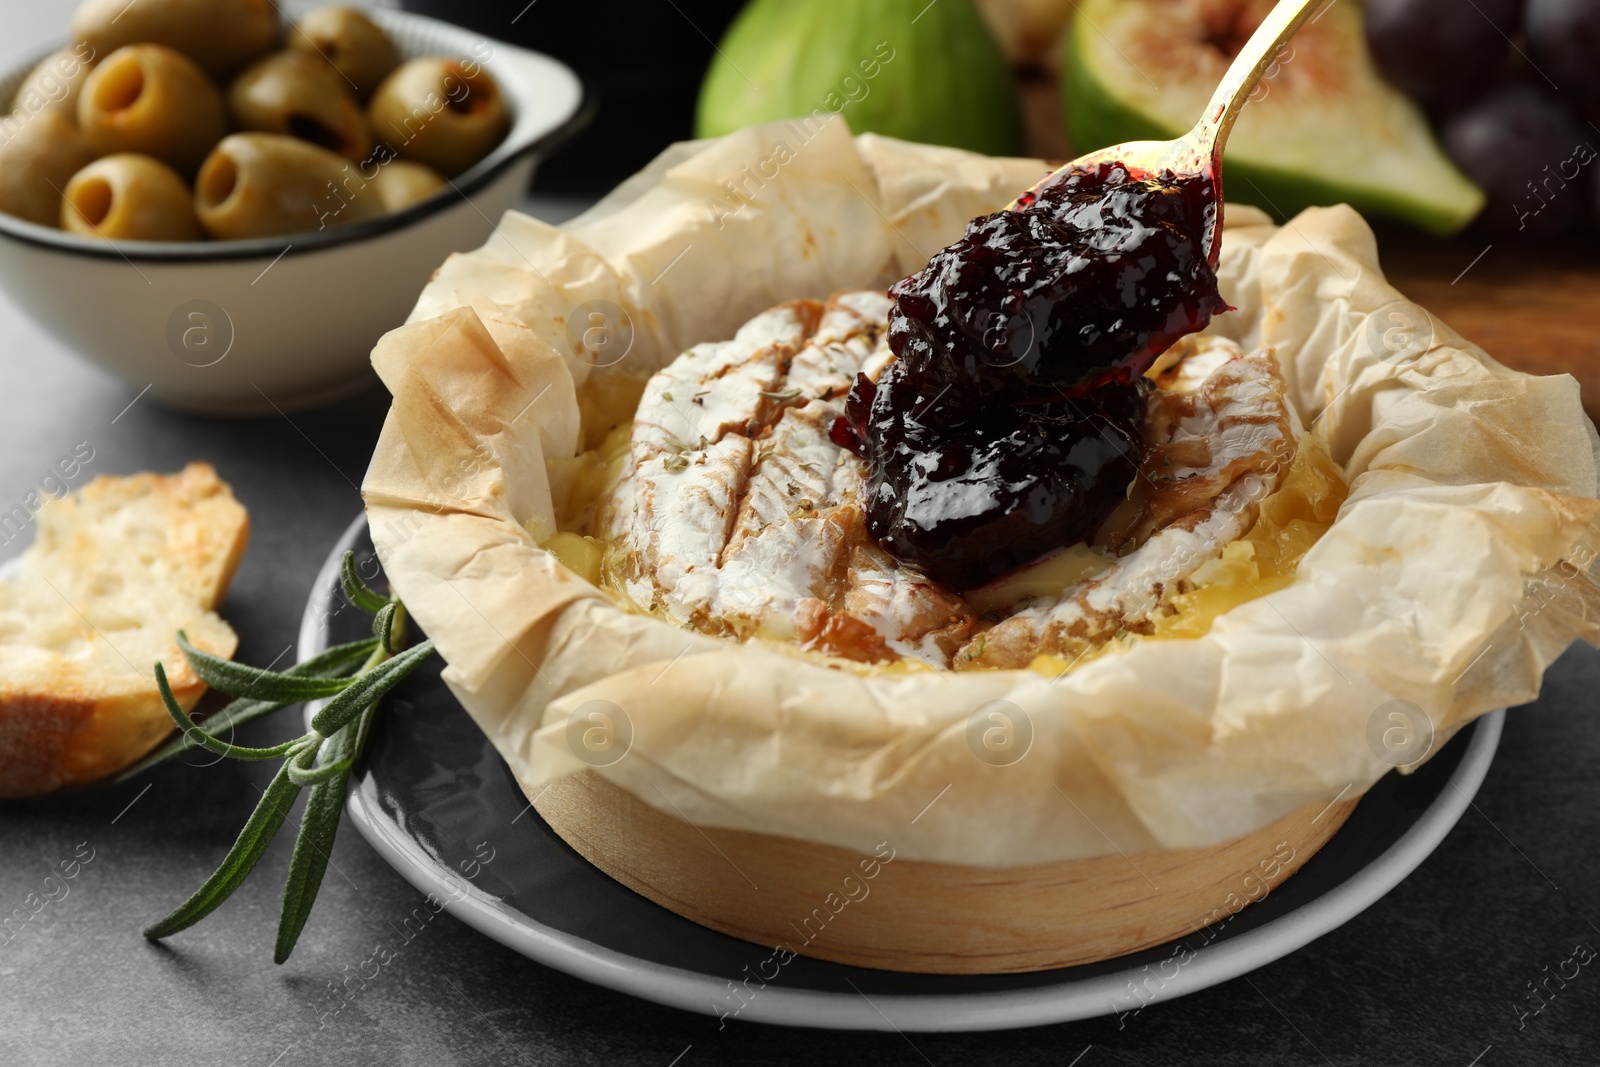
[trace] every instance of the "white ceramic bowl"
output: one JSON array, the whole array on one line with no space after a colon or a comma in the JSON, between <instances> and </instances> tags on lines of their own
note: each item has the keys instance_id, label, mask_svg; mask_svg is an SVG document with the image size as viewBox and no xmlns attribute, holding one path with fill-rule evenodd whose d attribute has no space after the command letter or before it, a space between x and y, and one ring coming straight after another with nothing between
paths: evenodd
<instances>
[{"instance_id":1,"label":"white ceramic bowl","mask_svg":"<svg viewBox=\"0 0 1600 1067\"><path fill-rule=\"evenodd\" d=\"M501 88L513 117L510 132L500 146L438 195L401 213L313 232L259 240L191 243L111 242L79 237L0 213L0 282L17 306L71 349L166 406L204 414L234 416L304 409L351 392L371 380L367 355L383 333L403 322L425 282L450 253L479 247L526 187L538 162L550 147L578 126L585 113L583 86L571 69L552 59L434 20L390 10L372 13L407 57L441 55L479 58ZM0 100L9 99L28 67L0 79Z\"/></svg>"}]
</instances>

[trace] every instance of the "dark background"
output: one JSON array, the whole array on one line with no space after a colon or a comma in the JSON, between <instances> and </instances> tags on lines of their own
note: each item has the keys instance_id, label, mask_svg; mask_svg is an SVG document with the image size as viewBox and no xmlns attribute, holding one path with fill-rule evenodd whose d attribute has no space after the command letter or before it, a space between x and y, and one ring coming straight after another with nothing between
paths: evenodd
<instances>
[{"instance_id":1,"label":"dark background","mask_svg":"<svg viewBox=\"0 0 1600 1067\"><path fill-rule=\"evenodd\" d=\"M601 105L591 125L545 168L538 182L543 190L581 192L610 187L645 165L663 145L692 136L694 103L701 79L713 54L713 45L743 5L744 0L630 0L602 4L565 0L449 0L401 0L401 8L456 22L489 36L545 52L572 66Z\"/></svg>"},{"instance_id":2,"label":"dark background","mask_svg":"<svg viewBox=\"0 0 1600 1067\"><path fill-rule=\"evenodd\" d=\"M994 1063L1091 1067L1112 1064L1449 1064L1600 1064L1600 961L1588 965L1536 1016L1530 989L1583 944L1599 948L1600 731L1595 727L1600 655L1580 646L1551 669L1540 701L1509 716L1502 749L1474 806L1428 862L1377 905L1322 940L1247 977L1118 1022L1107 1020L999 1034L909 1036L782 1030L679 1013L594 988L519 957L444 914L324 1027L324 1015L341 1002L331 987L357 969L421 898L346 826L308 928L290 964L275 968L270 954L289 842L275 846L243 889L205 923L159 946L137 934L188 894L224 854L270 773L264 765L168 766L125 786L91 788L0 807L0 914L22 905L61 861L94 850L64 899L49 905L0 948L0 1065L95 1064L614 1064ZM387 402L377 387L334 408L290 418L221 422L168 414L70 356L0 297L0 501L20 499L55 460L86 440L96 449L85 475L177 470L192 458L212 461L252 513L253 539L223 612L241 635L240 659L264 665L290 649L319 563L360 506L357 490ZM650 98L649 86L695 85L711 46L685 15L713 36L728 4L600 5L541 0L523 18L594 81L610 39L624 56L642 38L660 46L614 77L613 100ZM616 106L543 177L528 210L557 221L637 166L689 121L688 97L663 91L650 114ZM23 55L59 35L71 4L0 0L5 55ZM243 730L242 744L260 744L301 730L293 711ZM506 21L523 4L450 4Z\"/></svg>"}]
</instances>

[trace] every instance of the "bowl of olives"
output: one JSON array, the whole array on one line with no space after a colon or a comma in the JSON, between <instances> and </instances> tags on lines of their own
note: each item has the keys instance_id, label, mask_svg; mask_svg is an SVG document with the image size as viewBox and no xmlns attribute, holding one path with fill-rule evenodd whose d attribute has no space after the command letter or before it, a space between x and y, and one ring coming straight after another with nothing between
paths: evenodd
<instances>
[{"instance_id":1,"label":"bowl of olives","mask_svg":"<svg viewBox=\"0 0 1600 1067\"><path fill-rule=\"evenodd\" d=\"M370 382L369 351L384 332L403 323L423 285L449 254L481 246L527 185L541 157L579 125L585 112L582 83L554 59L422 16L324 6L289 22L269 0L85 0L74 17L68 45L0 78L0 282L16 305L75 352L171 408L216 415L245 415L315 406Z\"/></svg>"}]
</instances>

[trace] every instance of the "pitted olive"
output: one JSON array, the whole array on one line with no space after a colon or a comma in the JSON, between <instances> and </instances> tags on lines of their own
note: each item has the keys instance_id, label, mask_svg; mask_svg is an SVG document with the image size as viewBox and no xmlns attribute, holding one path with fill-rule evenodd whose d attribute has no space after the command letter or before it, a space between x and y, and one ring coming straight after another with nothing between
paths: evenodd
<instances>
[{"instance_id":1,"label":"pitted olive","mask_svg":"<svg viewBox=\"0 0 1600 1067\"><path fill-rule=\"evenodd\" d=\"M363 12L349 7L330 6L316 9L301 18L289 35L288 45L332 66L359 98L366 100L376 88L401 62L401 56L392 39Z\"/></svg>"},{"instance_id":2,"label":"pitted olive","mask_svg":"<svg viewBox=\"0 0 1600 1067\"><path fill-rule=\"evenodd\" d=\"M264 58L243 71L234 81L228 91L229 109L237 128L297 137L356 161L366 158L373 147L365 118L354 97L337 73L319 60L300 51L286 50Z\"/></svg>"},{"instance_id":3,"label":"pitted olive","mask_svg":"<svg viewBox=\"0 0 1600 1067\"><path fill-rule=\"evenodd\" d=\"M150 43L165 45L185 54L213 77L225 77L277 46L280 31L279 12L274 0L133 0L86 0L78 8L71 23L75 41L91 46L95 56L103 57L129 44Z\"/></svg>"},{"instance_id":4,"label":"pitted olive","mask_svg":"<svg viewBox=\"0 0 1600 1067\"><path fill-rule=\"evenodd\" d=\"M402 158L425 164L448 177L456 176L486 156L504 137L509 127L509 117L501 90L476 61L436 58L410 59L384 81L375 92L370 111L374 137L389 144Z\"/></svg>"},{"instance_id":5,"label":"pitted olive","mask_svg":"<svg viewBox=\"0 0 1600 1067\"><path fill-rule=\"evenodd\" d=\"M138 44L125 47L104 58L86 80L78 104L78 124L96 154L133 152L157 157L187 176L226 132L226 119L220 93L201 70L181 53L162 45Z\"/></svg>"},{"instance_id":6,"label":"pitted olive","mask_svg":"<svg viewBox=\"0 0 1600 1067\"><path fill-rule=\"evenodd\" d=\"M226 240L289 234L341 225L383 214L382 202L353 164L329 151L291 137L264 133L239 133L226 137L203 163L196 181L195 204L201 223L214 238Z\"/></svg>"},{"instance_id":7,"label":"pitted olive","mask_svg":"<svg viewBox=\"0 0 1600 1067\"><path fill-rule=\"evenodd\" d=\"M11 104L11 111L29 115L46 110L58 110L75 121L77 103L83 84L93 67L92 54L86 46L78 45L59 50L38 63L28 74L18 88Z\"/></svg>"},{"instance_id":8,"label":"pitted olive","mask_svg":"<svg viewBox=\"0 0 1600 1067\"><path fill-rule=\"evenodd\" d=\"M61 112L52 110L33 115L18 113L0 120L0 211L42 225L59 226L62 192L71 177L95 158L76 125Z\"/></svg>"},{"instance_id":9,"label":"pitted olive","mask_svg":"<svg viewBox=\"0 0 1600 1067\"><path fill-rule=\"evenodd\" d=\"M103 157L77 173L65 188L61 211L61 226L69 232L109 239L152 241L196 241L205 236L194 212L192 194L184 181L173 169L152 157L128 153Z\"/></svg>"},{"instance_id":10,"label":"pitted olive","mask_svg":"<svg viewBox=\"0 0 1600 1067\"><path fill-rule=\"evenodd\" d=\"M395 160L382 166L374 180L374 188L386 211L394 213L429 198L447 185L446 180L434 170L421 164L402 160Z\"/></svg>"}]
</instances>

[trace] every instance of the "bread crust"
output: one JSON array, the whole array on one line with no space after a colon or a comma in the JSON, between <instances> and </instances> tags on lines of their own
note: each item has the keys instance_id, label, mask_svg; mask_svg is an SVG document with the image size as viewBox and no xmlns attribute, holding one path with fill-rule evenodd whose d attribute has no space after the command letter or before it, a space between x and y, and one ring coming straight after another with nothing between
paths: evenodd
<instances>
[{"instance_id":1,"label":"bread crust","mask_svg":"<svg viewBox=\"0 0 1600 1067\"><path fill-rule=\"evenodd\" d=\"M180 704L190 710L207 688L187 665L176 643L175 630L182 625L197 648L230 657L238 645L235 633L212 611L225 597L249 538L248 515L210 465L196 462L176 473L97 478L69 497L51 501L39 512L36 538L7 593L26 629L0 639L0 756L0 797L25 797L100 778L129 766L161 743L174 729L154 682L153 663L134 662L138 648L160 640L158 655ZM135 638L110 637L93 618L106 610L94 581L109 573L121 583L135 583L151 612L135 619ZM51 648L50 635L33 632L43 626L52 590L81 622L74 649ZM127 535L128 518L145 521L144 533L159 523L165 536L153 549L148 539L136 547ZM117 673L92 668L95 654L126 667Z\"/></svg>"}]
</instances>

